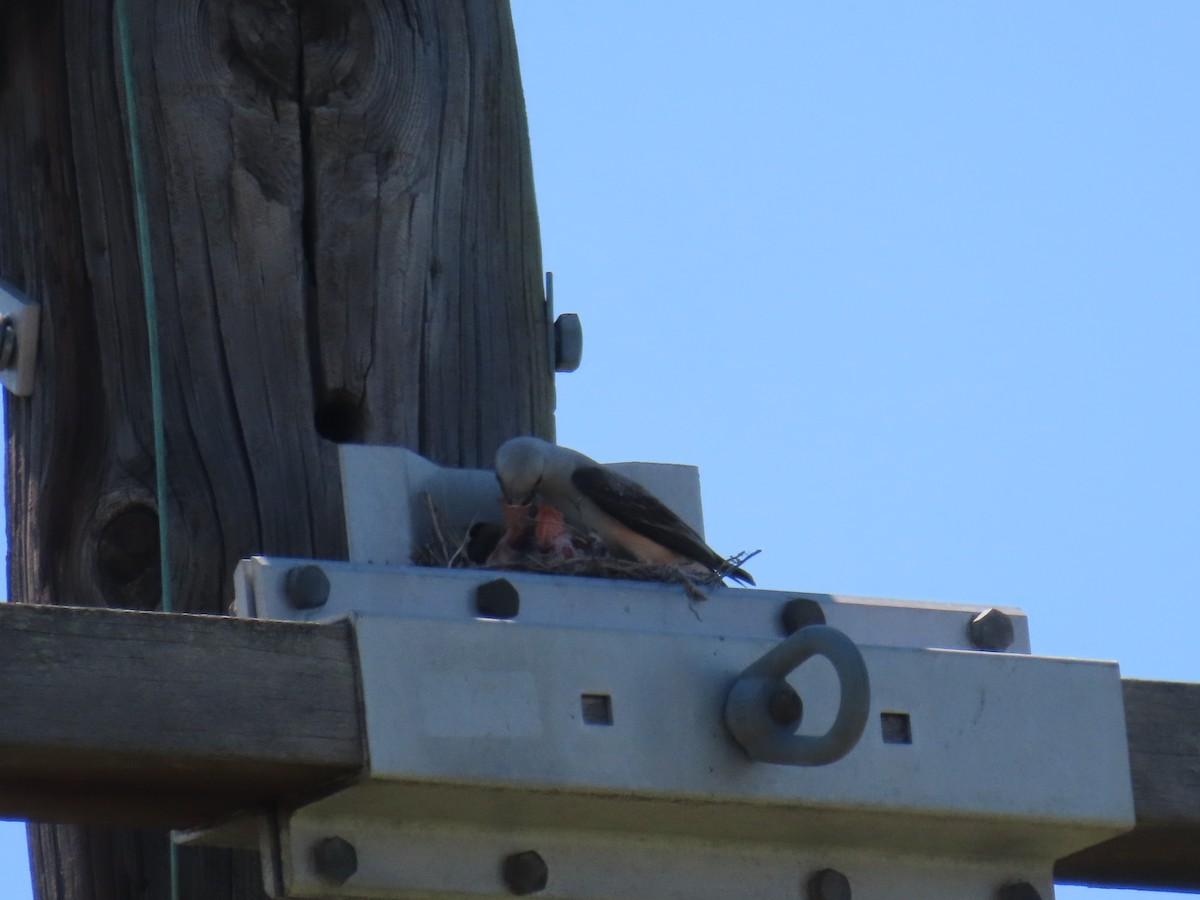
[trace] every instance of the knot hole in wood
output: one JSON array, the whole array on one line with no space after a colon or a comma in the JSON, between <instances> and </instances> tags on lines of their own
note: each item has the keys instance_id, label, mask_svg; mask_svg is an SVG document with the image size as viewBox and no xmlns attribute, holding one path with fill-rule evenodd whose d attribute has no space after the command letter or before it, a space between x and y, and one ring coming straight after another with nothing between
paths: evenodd
<instances>
[{"instance_id":1,"label":"knot hole in wood","mask_svg":"<svg viewBox=\"0 0 1200 900\"><path fill-rule=\"evenodd\" d=\"M300 13L297 0L225 0L227 30L221 42L221 52L234 79L253 94L264 91L273 97L298 101L301 89L301 48Z\"/></svg>"},{"instance_id":2,"label":"knot hole in wood","mask_svg":"<svg viewBox=\"0 0 1200 900\"><path fill-rule=\"evenodd\" d=\"M118 509L100 529L96 545L95 562L97 587L106 606L114 608L153 610L159 606L161 599L158 517L154 508L141 503L134 503Z\"/></svg>"},{"instance_id":3,"label":"knot hole in wood","mask_svg":"<svg viewBox=\"0 0 1200 900\"><path fill-rule=\"evenodd\" d=\"M371 70L377 56L377 43L388 30L389 15L383 4L375 3L371 9L359 0L312 0L304 5L301 17L304 71L303 98L311 106L341 106L354 99L371 77Z\"/></svg>"}]
</instances>

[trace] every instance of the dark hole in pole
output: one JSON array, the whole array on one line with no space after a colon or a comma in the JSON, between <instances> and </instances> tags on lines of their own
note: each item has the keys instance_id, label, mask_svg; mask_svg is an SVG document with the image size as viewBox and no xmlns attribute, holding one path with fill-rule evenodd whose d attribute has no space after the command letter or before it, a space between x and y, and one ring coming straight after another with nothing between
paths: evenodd
<instances>
[{"instance_id":1,"label":"dark hole in pole","mask_svg":"<svg viewBox=\"0 0 1200 900\"><path fill-rule=\"evenodd\" d=\"M348 391L339 389L330 392L318 403L315 414L315 426L318 433L325 439L339 443L353 443L362 441L365 432L366 416L363 402Z\"/></svg>"}]
</instances>

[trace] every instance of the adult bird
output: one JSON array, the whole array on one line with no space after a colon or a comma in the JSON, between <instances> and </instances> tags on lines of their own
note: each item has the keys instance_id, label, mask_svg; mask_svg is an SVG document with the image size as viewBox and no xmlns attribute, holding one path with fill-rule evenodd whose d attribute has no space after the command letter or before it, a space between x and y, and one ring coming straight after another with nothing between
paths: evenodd
<instances>
[{"instance_id":1,"label":"adult bird","mask_svg":"<svg viewBox=\"0 0 1200 900\"><path fill-rule=\"evenodd\" d=\"M520 508L538 500L557 509L573 529L597 534L615 555L622 555L641 562L662 565L698 565L718 575L753 585L755 580L742 568L734 567L705 543L700 535L656 497L635 482L604 467L579 452L533 437L515 437L502 445L496 455L496 472L506 503Z\"/></svg>"}]
</instances>

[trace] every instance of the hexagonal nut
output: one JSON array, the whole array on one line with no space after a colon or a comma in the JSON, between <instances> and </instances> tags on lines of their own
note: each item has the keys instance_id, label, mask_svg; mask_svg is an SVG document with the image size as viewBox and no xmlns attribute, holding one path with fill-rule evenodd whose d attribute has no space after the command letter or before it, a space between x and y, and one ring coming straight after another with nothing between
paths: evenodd
<instances>
[{"instance_id":1,"label":"hexagonal nut","mask_svg":"<svg viewBox=\"0 0 1200 900\"><path fill-rule=\"evenodd\" d=\"M575 313L564 313L557 317L553 327L554 333L555 371L566 373L577 371L581 363L583 352L583 331L579 316Z\"/></svg>"},{"instance_id":2,"label":"hexagonal nut","mask_svg":"<svg viewBox=\"0 0 1200 900\"><path fill-rule=\"evenodd\" d=\"M1014 641L1014 628L1011 618L999 609L991 608L980 613L971 619L968 628L968 633L972 645L978 649L997 652L1006 650Z\"/></svg>"},{"instance_id":3,"label":"hexagonal nut","mask_svg":"<svg viewBox=\"0 0 1200 900\"><path fill-rule=\"evenodd\" d=\"M1040 892L1031 884L1027 882L1013 882L1000 887L996 895L997 900L1041 900Z\"/></svg>"},{"instance_id":4,"label":"hexagonal nut","mask_svg":"<svg viewBox=\"0 0 1200 900\"><path fill-rule=\"evenodd\" d=\"M357 870L358 862L355 847L344 839L336 835L320 839L312 848L312 859L317 876L322 880L335 885L343 885Z\"/></svg>"},{"instance_id":5,"label":"hexagonal nut","mask_svg":"<svg viewBox=\"0 0 1200 900\"><path fill-rule=\"evenodd\" d=\"M512 894L520 896L541 892L548 884L548 866L538 852L531 850L511 854L503 860L502 875L505 885Z\"/></svg>"},{"instance_id":6,"label":"hexagonal nut","mask_svg":"<svg viewBox=\"0 0 1200 900\"><path fill-rule=\"evenodd\" d=\"M796 597L786 602L780 612L780 624L784 633L789 636L804 627L815 624L826 624L826 619L823 608L818 602L810 598Z\"/></svg>"},{"instance_id":7,"label":"hexagonal nut","mask_svg":"<svg viewBox=\"0 0 1200 900\"><path fill-rule=\"evenodd\" d=\"M475 605L478 616L495 619L513 619L520 613L520 595L516 587L506 578L498 578L478 585L475 590Z\"/></svg>"},{"instance_id":8,"label":"hexagonal nut","mask_svg":"<svg viewBox=\"0 0 1200 900\"><path fill-rule=\"evenodd\" d=\"M320 566L315 564L306 564L293 567L286 573L283 586L286 597L290 605L297 609L314 609L322 607L328 600L331 586L328 577Z\"/></svg>"},{"instance_id":9,"label":"hexagonal nut","mask_svg":"<svg viewBox=\"0 0 1200 900\"><path fill-rule=\"evenodd\" d=\"M851 900L851 890L849 882L846 876L837 870L830 868L817 871L809 880L807 886L807 892L809 900Z\"/></svg>"}]
</instances>

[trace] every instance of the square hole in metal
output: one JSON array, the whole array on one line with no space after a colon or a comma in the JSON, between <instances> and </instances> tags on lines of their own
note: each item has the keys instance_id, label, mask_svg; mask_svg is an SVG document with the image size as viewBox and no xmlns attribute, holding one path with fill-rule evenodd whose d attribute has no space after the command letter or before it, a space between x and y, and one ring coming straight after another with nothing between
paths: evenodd
<instances>
[{"instance_id":1,"label":"square hole in metal","mask_svg":"<svg viewBox=\"0 0 1200 900\"><path fill-rule=\"evenodd\" d=\"M901 744L912 744L911 724L909 714L901 712L882 712L881 716L882 734L884 743Z\"/></svg>"},{"instance_id":2,"label":"square hole in metal","mask_svg":"<svg viewBox=\"0 0 1200 900\"><path fill-rule=\"evenodd\" d=\"M611 725L613 721L611 696L606 694L581 694L581 700L582 714L584 723L592 725Z\"/></svg>"}]
</instances>

